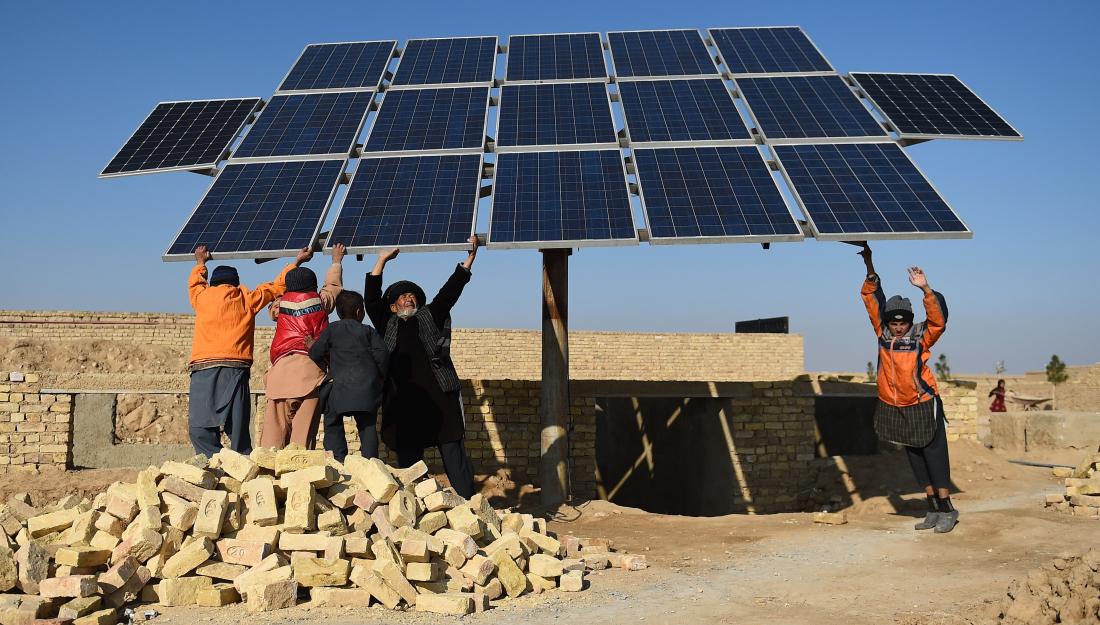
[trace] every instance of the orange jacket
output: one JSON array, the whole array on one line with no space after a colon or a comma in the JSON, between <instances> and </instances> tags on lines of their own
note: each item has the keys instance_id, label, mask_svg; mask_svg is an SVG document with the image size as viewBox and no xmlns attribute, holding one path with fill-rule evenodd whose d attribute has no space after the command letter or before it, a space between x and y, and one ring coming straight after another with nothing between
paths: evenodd
<instances>
[{"instance_id":1,"label":"orange jacket","mask_svg":"<svg viewBox=\"0 0 1100 625\"><path fill-rule=\"evenodd\" d=\"M210 287L207 282L207 270L205 265L196 265L190 274L188 284L189 298L196 317L190 364L212 360L227 360L251 363L253 359L255 316L274 299L285 292L285 275L296 266L290 263L273 282L261 284L251 291L243 286L221 285Z\"/></svg>"},{"instance_id":2,"label":"orange jacket","mask_svg":"<svg viewBox=\"0 0 1100 625\"><path fill-rule=\"evenodd\" d=\"M882 316L885 299L877 275L871 275L863 283L861 294L873 327L878 336L879 345L877 386L879 399L890 405L902 407L915 405L938 396L938 388L934 373L928 366L931 348L945 331L947 316L947 307L943 295L930 289L924 293L923 302L927 318L924 322L914 323L909 332L902 336L894 338Z\"/></svg>"}]
</instances>

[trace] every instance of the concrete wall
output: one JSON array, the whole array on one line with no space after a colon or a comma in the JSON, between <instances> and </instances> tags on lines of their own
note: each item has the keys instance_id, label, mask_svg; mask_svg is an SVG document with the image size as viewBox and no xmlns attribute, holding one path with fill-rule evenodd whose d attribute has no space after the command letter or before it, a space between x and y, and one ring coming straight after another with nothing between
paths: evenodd
<instances>
[{"instance_id":1,"label":"concrete wall","mask_svg":"<svg viewBox=\"0 0 1100 625\"><path fill-rule=\"evenodd\" d=\"M570 374L572 380L647 380L742 381L791 379L803 372L803 338L799 335L714 333L628 333L571 331L570 336ZM51 340L81 339L111 340L190 348L193 316L178 314L23 311L0 311L0 337L36 338ZM470 379L490 379L537 380L541 378L541 333L534 330L473 329L455 328L452 352L459 374ZM256 353L259 360L270 344L274 328L262 326L256 330Z\"/></svg>"},{"instance_id":2,"label":"concrete wall","mask_svg":"<svg viewBox=\"0 0 1100 625\"><path fill-rule=\"evenodd\" d=\"M1024 411L996 413L990 416L990 434L988 442L998 449L1017 452L1041 450L1064 450L1071 449L1089 452L1097 451L1100 444L1100 412L1077 412L1057 410L1044 411Z\"/></svg>"}]
</instances>

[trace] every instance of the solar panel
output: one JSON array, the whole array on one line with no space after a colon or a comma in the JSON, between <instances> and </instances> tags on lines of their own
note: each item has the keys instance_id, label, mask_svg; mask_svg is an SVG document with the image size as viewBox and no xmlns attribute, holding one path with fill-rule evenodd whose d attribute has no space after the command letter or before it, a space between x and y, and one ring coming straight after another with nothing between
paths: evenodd
<instances>
[{"instance_id":1,"label":"solar panel","mask_svg":"<svg viewBox=\"0 0 1100 625\"><path fill-rule=\"evenodd\" d=\"M102 171L100 177L107 177L164 171L211 168L217 165L261 101L258 97L245 99L203 100L159 103L146 118Z\"/></svg>"},{"instance_id":2,"label":"solar panel","mask_svg":"<svg viewBox=\"0 0 1100 625\"><path fill-rule=\"evenodd\" d=\"M392 84L396 86L411 85L467 83L492 83L497 53L497 37L469 37L434 39L414 39L407 42L403 52Z\"/></svg>"},{"instance_id":3,"label":"solar panel","mask_svg":"<svg viewBox=\"0 0 1100 625\"><path fill-rule=\"evenodd\" d=\"M505 85L502 89L496 144L498 148L541 145L593 145L617 143L608 94L604 83L585 82L520 85Z\"/></svg>"},{"instance_id":4,"label":"solar panel","mask_svg":"<svg viewBox=\"0 0 1100 625\"><path fill-rule=\"evenodd\" d=\"M835 137L884 137L888 134L839 76L793 76L787 77L741 78L735 81L763 136L769 140Z\"/></svg>"},{"instance_id":5,"label":"solar panel","mask_svg":"<svg viewBox=\"0 0 1100 625\"><path fill-rule=\"evenodd\" d=\"M630 31L608 33L608 39L615 68L617 77L680 76L717 75L718 70L698 30L684 30Z\"/></svg>"},{"instance_id":6,"label":"solar panel","mask_svg":"<svg viewBox=\"0 0 1100 625\"><path fill-rule=\"evenodd\" d=\"M801 240L803 236L758 148L754 146L634 149L642 200L650 231L650 242L760 242Z\"/></svg>"},{"instance_id":7,"label":"solar panel","mask_svg":"<svg viewBox=\"0 0 1100 625\"><path fill-rule=\"evenodd\" d=\"M632 143L661 142L685 142L750 140L750 135L738 111L730 93L721 79L619 81L617 84L625 116L625 123Z\"/></svg>"},{"instance_id":8,"label":"solar panel","mask_svg":"<svg viewBox=\"0 0 1100 625\"><path fill-rule=\"evenodd\" d=\"M943 137L968 137L990 139L1022 139L1022 135L954 75L870 73L851 73L852 77L867 96L902 136L910 136L936 138Z\"/></svg>"},{"instance_id":9,"label":"solar panel","mask_svg":"<svg viewBox=\"0 0 1100 625\"><path fill-rule=\"evenodd\" d=\"M618 150L588 150L590 151L504 153L498 155L488 242L490 246L548 248L635 244L637 239L621 155Z\"/></svg>"},{"instance_id":10,"label":"solar panel","mask_svg":"<svg viewBox=\"0 0 1100 625\"><path fill-rule=\"evenodd\" d=\"M397 41L372 41L364 42L321 44L312 44L306 47L279 87L278 91L335 90L377 89L389 64Z\"/></svg>"},{"instance_id":11,"label":"solar panel","mask_svg":"<svg viewBox=\"0 0 1100 625\"><path fill-rule=\"evenodd\" d=\"M720 58L733 75L759 74L835 72L833 68L801 28L795 27L732 28L709 29L710 36L718 49Z\"/></svg>"},{"instance_id":12,"label":"solar panel","mask_svg":"<svg viewBox=\"0 0 1100 625\"><path fill-rule=\"evenodd\" d=\"M323 160L237 164L228 164L217 177L165 254L165 260L190 258L196 246L205 245L216 257L227 258L273 257L290 254L313 244L344 170L346 160Z\"/></svg>"},{"instance_id":13,"label":"solar panel","mask_svg":"<svg viewBox=\"0 0 1100 625\"><path fill-rule=\"evenodd\" d=\"M267 157L335 154L346 155L350 153L361 131L374 95L372 91L358 91L291 95L277 95L272 98L233 155L233 159Z\"/></svg>"},{"instance_id":14,"label":"solar panel","mask_svg":"<svg viewBox=\"0 0 1100 625\"><path fill-rule=\"evenodd\" d=\"M608 77L599 33L575 33L573 34L514 35L509 38L506 72L506 81L531 81L572 80Z\"/></svg>"},{"instance_id":15,"label":"solar panel","mask_svg":"<svg viewBox=\"0 0 1100 625\"><path fill-rule=\"evenodd\" d=\"M360 252L381 248L419 246L429 250L465 249L473 230L476 208L479 199L481 175L481 155L434 155L361 159L341 209L328 240L330 245L343 242L350 250Z\"/></svg>"},{"instance_id":16,"label":"solar panel","mask_svg":"<svg viewBox=\"0 0 1100 625\"><path fill-rule=\"evenodd\" d=\"M818 238L822 240L848 240L940 238L969 238L973 234L898 145L891 143L782 145L773 147L780 166Z\"/></svg>"},{"instance_id":17,"label":"solar panel","mask_svg":"<svg viewBox=\"0 0 1100 625\"><path fill-rule=\"evenodd\" d=\"M396 152L462 149L480 152L484 141L489 92L489 87L462 87L456 88L394 90L388 91L364 147L364 152Z\"/></svg>"}]
</instances>

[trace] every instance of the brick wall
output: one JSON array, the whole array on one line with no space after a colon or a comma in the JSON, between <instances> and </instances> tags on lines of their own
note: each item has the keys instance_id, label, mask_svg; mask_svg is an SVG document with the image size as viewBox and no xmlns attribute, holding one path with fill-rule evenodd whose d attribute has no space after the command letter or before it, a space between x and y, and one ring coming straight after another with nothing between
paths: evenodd
<instances>
[{"instance_id":1,"label":"brick wall","mask_svg":"<svg viewBox=\"0 0 1100 625\"><path fill-rule=\"evenodd\" d=\"M964 440L978 441L978 420L979 416L977 390L944 382L940 382L939 386L945 414L948 420L947 436L949 441Z\"/></svg>"},{"instance_id":2,"label":"brick wall","mask_svg":"<svg viewBox=\"0 0 1100 625\"><path fill-rule=\"evenodd\" d=\"M570 336L570 375L573 380L641 380L742 381L791 379L803 372L803 338L799 335L714 333L628 333L571 331ZM59 339L94 339L174 346L186 351L191 344L193 316L180 314L26 311L0 311L0 337ZM541 376L541 331L529 330L475 329L455 328L452 351L459 374L472 379L540 380ZM261 325L256 332L257 355L265 352L271 340L274 328Z\"/></svg>"},{"instance_id":3,"label":"brick wall","mask_svg":"<svg viewBox=\"0 0 1100 625\"><path fill-rule=\"evenodd\" d=\"M40 393L39 377L34 374L14 374L5 376L0 386L0 465L51 465L67 468L71 455L72 442L71 429L73 404L71 395Z\"/></svg>"}]
</instances>

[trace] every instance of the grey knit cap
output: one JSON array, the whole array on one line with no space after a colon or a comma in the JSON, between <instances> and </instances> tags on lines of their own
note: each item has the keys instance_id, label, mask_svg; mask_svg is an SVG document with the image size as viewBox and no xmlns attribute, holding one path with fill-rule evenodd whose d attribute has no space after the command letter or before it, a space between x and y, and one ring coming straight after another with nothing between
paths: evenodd
<instances>
[{"instance_id":1,"label":"grey knit cap","mask_svg":"<svg viewBox=\"0 0 1100 625\"><path fill-rule=\"evenodd\" d=\"M885 321L904 321L912 323L914 316L912 305L909 299L896 294L890 298L886 303L883 315Z\"/></svg>"}]
</instances>

